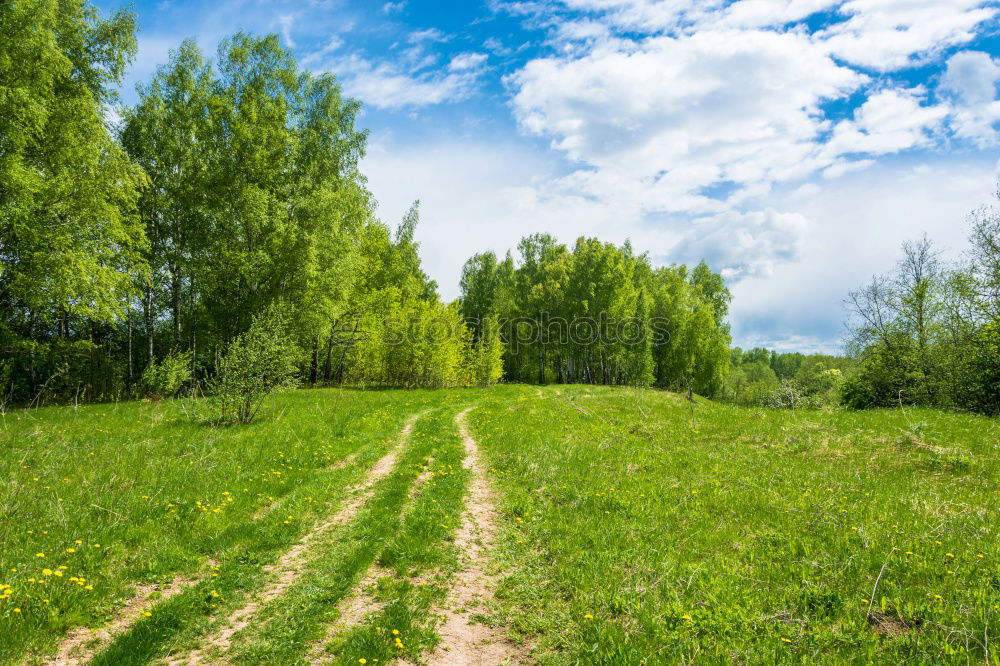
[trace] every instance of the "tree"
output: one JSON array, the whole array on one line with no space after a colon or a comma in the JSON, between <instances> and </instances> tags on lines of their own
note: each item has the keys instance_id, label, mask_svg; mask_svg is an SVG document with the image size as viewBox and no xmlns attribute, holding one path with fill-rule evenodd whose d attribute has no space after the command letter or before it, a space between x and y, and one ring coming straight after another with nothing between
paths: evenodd
<instances>
[{"instance_id":1,"label":"tree","mask_svg":"<svg viewBox=\"0 0 1000 666\"><path fill-rule=\"evenodd\" d=\"M6 337L22 374L13 381L32 398L44 375L71 373L70 355L84 354L91 360L89 376L72 379L98 381L99 361L91 353L102 340L104 326L122 314L135 286L133 276L143 272L144 234L135 213L137 194L144 181L141 170L125 155L108 130L106 116L116 99L114 92L135 52L135 16L124 10L103 21L94 7L81 0L24 0L0 5L0 212L0 337Z\"/></svg>"}]
</instances>

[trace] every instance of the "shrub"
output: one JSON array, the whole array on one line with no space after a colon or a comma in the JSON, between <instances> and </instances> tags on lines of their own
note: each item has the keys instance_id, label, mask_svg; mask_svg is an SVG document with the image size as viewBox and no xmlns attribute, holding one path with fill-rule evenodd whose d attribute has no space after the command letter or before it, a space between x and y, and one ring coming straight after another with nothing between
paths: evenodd
<instances>
[{"instance_id":1,"label":"shrub","mask_svg":"<svg viewBox=\"0 0 1000 666\"><path fill-rule=\"evenodd\" d=\"M215 399L220 421L230 423L249 423L255 417L267 395L277 390L291 386L296 370L297 351L287 331L287 323L284 317L276 313L256 317L248 330L230 343L217 368L217 374L210 384L210 390Z\"/></svg>"},{"instance_id":2,"label":"shrub","mask_svg":"<svg viewBox=\"0 0 1000 666\"><path fill-rule=\"evenodd\" d=\"M145 391L151 396L157 398L166 398L175 396L186 382L190 380L192 373L192 355L191 351L181 352L175 350L171 352L159 362L155 362L146 368L141 379L141 383Z\"/></svg>"},{"instance_id":3,"label":"shrub","mask_svg":"<svg viewBox=\"0 0 1000 666\"><path fill-rule=\"evenodd\" d=\"M793 410L799 405L804 396L803 392L799 385L793 380L784 380L780 384L770 395L769 400L770 406L776 408L789 408Z\"/></svg>"}]
</instances>

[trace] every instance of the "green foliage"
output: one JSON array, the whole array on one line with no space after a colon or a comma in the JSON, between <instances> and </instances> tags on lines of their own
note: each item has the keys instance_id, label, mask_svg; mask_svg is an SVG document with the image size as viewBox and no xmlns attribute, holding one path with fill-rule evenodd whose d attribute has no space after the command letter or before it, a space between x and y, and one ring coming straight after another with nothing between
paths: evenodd
<instances>
[{"instance_id":1,"label":"green foliage","mask_svg":"<svg viewBox=\"0 0 1000 666\"><path fill-rule=\"evenodd\" d=\"M720 398L733 404L748 406L765 406L783 408L809 407L814 408L835 406L840 400L845 377L853 373L855 364L851 358L821 354L780 353L762 348L757 348L745 351L737 347L732 350L730 357L730 371Z\"/></svg>"},{"instance_id":2,"label":"green foliage","mask_svg":"<svg viewBox=\"0 0 1000 666\"><path fill-rule=\"evenodd\" d=\"M141 173L114 141L104 122L104 106L114 102L114 90L136 50L134 14L123 11L103 21L92 6L80 0L28 0L0 5L0 92L0 308L6 323L28 338L36 336L35 328L61 320L64 334L67 317L76 316L106 323L122 312L123 298L132 290L131 272L143 270L139 251L145 242L134 214L137 192L143 181Z\"/></svg>"},{"instance_id":3,"label":"green foliage","mask_svg":"<svg viewBox=\"0 0 1000 666\"><path fill-rule=\"evenodd\" d=\"M228 346L217 367L217 373L208 386L214 398L220 421L226 423L251 423L268 395L280 389L290 387L297 368L295 364L297 350L288 331L288 320L276 310L255 317L247 331L234 339Z\"/></svg>"},{"instance_id":4,"label":"green foliage","mask_svg":"<svg viewBox=\"0 0 1000 666\"><path fill-rule=\"evenodd\" d=\"M463 345L464 356L462 364L463 384L482 387L490 386L498 382L503 377L503 346L500 336L499 325L495 315L488 315L480 324L478 339L473 340L471 330Z\"/></svg>"},{"instance_id":5,"label":"green foliage","mask_svg":"<svg viewBox=\"0 0 1000 666\"><path fill-rule=\"evenodd\" d=\"M66 363L71 340L100 346L106 335L105 326L124 314L126 301L135 290L135 277L146 270L141 252L146 243L134 207L144 179L140 169L125 154L107 129L104 111L115 102L114 92L135 52L135 16L124 10L103 21L92 6L80 0L27 0L0 4L0 177L0 332L19 361L13 371L14 400L28 402L54 388L50 380ZM96 366L81 392L104 394L103 373L112 363L98 355L88 359ZM78 396L81 387L74 383L63 396ZM63 356L46 369L53 354ZM73 372L61 372L64 381Z\"/></svg>"},{"instance_id":6,"label":"green foliage","mask_svg":"<svg viewBox=\"0 0 1000 666\"><path fill-rule=\"evenodd\" d=\"M502 370L500 355L502 351L494 322L489 324L478 342L474 342L472 330L466 326L456 306L404 295L401 290L393 287L370 294L364 306L356 342L347 353L345 381L349 384L414 387L437 387L489 385L499 380Z\"/></svg>"},{"instance_id":7,"label":"green foliage","mask_svg":"<svg viewBox=\"0 0 1000 666\"><path fill-rule=\"evenodd\" d=\"M903 257L893 272L873 278L870 284L851 293L853 345L862 366L858 373L846 381L843 391L843 404L853 408L882 407L902 405L929 405L967 409L990 414L1000 413L1000 395L997 390L1000 362L997 328L1000 313L1000 211L989 207L973 212L970 233L970 247L965 262L945 269L939 262L937 253L926 238L903 245Z\"/></svg>"},{"instance_id":8,"label":"green foliage","mask_svg":"<svg viewBox=\"0 0 1000 666\"><path fill-rule=\"evenodd\" d=\"M145 389L152 397L161 398L167 398L175 396L192 377L192 366L193 356L190 351L181 352L174 350L158 361L147 367L143 373L141 380Z\"/></svg>"},{"instance_id":9,"label":"green foliage","mask_svg":"<svg viewBox=\"0 0 1000 666\"><path fill-rule=\"evenodd\" d=\"M523 238L518 245L521 261L517 264L509 255L501 262L491 253L476 254L464 265L461 281L461 313L477 335L486 317L496 316L501 323L506 378L515 381L610 384L683 388L710 395L719 392L726 376L729 334L725 321L730 296L720 276L713 274L704 262L690 273L683 265L653 269L646 255L635 255L628 243L620 247L580 237L571 251L547 234L536 234Z\"/></svg>"}]
</instances>

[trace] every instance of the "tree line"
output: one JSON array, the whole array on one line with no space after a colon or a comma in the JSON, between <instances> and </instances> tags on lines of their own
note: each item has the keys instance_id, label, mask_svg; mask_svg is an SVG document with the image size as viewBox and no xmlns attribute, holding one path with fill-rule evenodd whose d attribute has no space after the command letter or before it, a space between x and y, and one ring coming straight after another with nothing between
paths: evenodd
<instances>
[{"instance_id":1,"label":"tree line","mask_svg":"<svg viewBox=\"0 0 1000 666\"><path fill-rule=\"evenodd\" d=\"M809 408L833 407L840 403L844 382L856 372L857 363L854 358L841 355L819 354L805 354L797 352L779 352L759 347L747 350L734 346L730 356L730 367L724 388L720 396L724 400L737 405L761 407L790 408L802 407Z\"/></svg>"},{"instance_id":2,"label":"tree line","mask_svg":"<svg viewBox=\"0 0 1000 666\"><path fill-rule=\"evenodd\" d=\"M579 238L571 249L547 234L532 234L519 241L517 261L509 252L501 261L493 252L478 253L466 262L461 275L461 311L477 336L483 335L485 321L500 327L504 374L511 381L651 386L691 391L710 396L721 391L728 367L730 335L726 320L731 296L722 278L703 262L693 269L680 265L654 268L646 254L637 254L628 242L619 247L590 238Z\"/></svg>"},{"instance_id":3,"label":"tree line","mask_svg":"<svg viewBox=\"0 0 1000 666\"><path fill-rule=\"evenodd\" d=\"M949 265L926 238L905 244L899 265L849 295L851 337L846 357L732 349L727 317L731 296L722 277L704 264L654 267L647 254L587 237L568 247L545 233L527 236L502 259L490 251L474 255L462 268L460 299L446 304L421 266L415 236L420 207L415 203L394 230L380 220L360 166L368 133L358 127L360 104L343 96L334 76L303 70L275 36L231 35L210 59L191 41L184 41L139 89L136 105L122 109L116 91L136 51L135 15L125 10L104 19L86 0L20 0L0 9L0 217L0 405L171 395L200 386L230 395L224 403L242 420L256 408L239 396L265 383L449 386L486 385L499 381L650 386L689 391L745 405L877 407L921 404L1000 413L1000 214L990 206L972 214L969 251L961 261Z\"/></svg>"},{"instance_id":4,"label":"tree line","mask_svg":"<svg viewBox=\"0 0 1000 666\"><path fill-rule=\"evenodd\" d=\"M893 269L878 276L849 294L850 330L849 350L859 363L858 373L844 381L843 404L855 408L917 405L956 408L991 414L1000 413L1000 209L988 205L970 214L968 237L969 248L960 260L946 263L927 236L902 244L902 256Z\"/></svg>"},{"instance_id":5,"label":"tree line","mask_svg":"<svg viewBox=\"0 0 1000 666\"><path fill-rule=\"evenodd\" d=\"M123 10L104 20L85 0L21 0L0 6L0 252L0 401L14 403L105 399L165 392L206 383L242 353L266 354L261 341L272 340L291 347L294 374L305 383L357 382L414 386L487 384L498 380L501 348L488 337L474 339L455 307L440 302L436 286L421 269L414 234L420 216L416 203L394 232L374 216L375 203L359 167L368 134L357 127L359 102L345 98L333 76L304 71L274 35L262 37L239 33L221 41L215 58L207 58L193 41L182 42L150 80L138 87L138 102L113 119L118 87L136 51L135 14ZM455 336L434 337L431 322L442 318L458 325Z\"/></svg>"}]
</instances>

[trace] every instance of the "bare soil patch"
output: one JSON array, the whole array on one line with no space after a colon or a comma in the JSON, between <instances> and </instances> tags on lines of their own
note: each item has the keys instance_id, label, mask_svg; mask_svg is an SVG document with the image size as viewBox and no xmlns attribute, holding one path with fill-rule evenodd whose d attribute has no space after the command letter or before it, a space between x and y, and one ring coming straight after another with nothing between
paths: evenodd
<instances>
[{"instance_id":1,"label":"bare soil patch","mask_svg":"<svg viewBox=\"0 0 1000 666\"><path fill-rule=\"evenodd\" d=\"M97 653L111 643L117 635L123 633L143 616L155 604L170 598L181 592L196 581L191 578L179 577L165 586L154 584L141 585L125 605L116 618L101 627L94 628L80 627L70 631L60 645L55 657L45 662L46 666L81 666L90 662Z\"/></svg>"},{"instance_id":2,"label":"bare soil patch","mask_svg":"<svg viewBox=\"0 0 1000 666\"><path fill-rule=\"evenodd\" d=\"M480 461L478 448L469 431L466 418L470 408L458 413L455 419L467 454L462 465L471 472L470 490L461 526L456 535L456 545L459 549L462 566L456 577L443 609L439 614L444 616L443 624L437 628L443 640L427 659L429 666L491 666L524 662L524 650L508 640L502 628L494 628L472 621L472 616L479 612L485 612L495 586L495 577L486 572L486 566L496 541L497 513L494 495Z\"/></svg>"}]
</instances>

